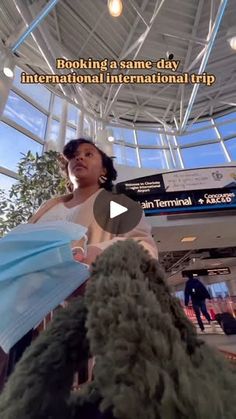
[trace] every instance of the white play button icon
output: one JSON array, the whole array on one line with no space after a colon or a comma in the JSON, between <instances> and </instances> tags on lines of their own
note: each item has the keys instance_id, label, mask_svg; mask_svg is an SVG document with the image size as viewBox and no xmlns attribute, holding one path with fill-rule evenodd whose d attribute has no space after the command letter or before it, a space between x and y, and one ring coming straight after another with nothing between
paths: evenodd
<instances>
[{"instance_id":1,"label":"white play button icon","mask_svg":"<svg viewBox=\"0 0 236 419\"><path fill-rule=\"evenodd\" d=\"M93 208L94 217L99 226L102 230L110 233L115 236L128 233L128 232L133 230L138 224L143 216L143 212L140 204L132 200L124 194L113 193L104 189L100 192L96 198L94 203Z\"/></svg>"},{"instance_id":2,"label":"white play button icon","mask_svg":"<svg viewBox=\"0 0 236 419\"><path fill-rule=\"evenodd\" d=\"M127 208L122 205L121 205L116 202L112 201L110 201L110 218L112 219L128 211L128 208Z\"/></svg>"}]
</instances>

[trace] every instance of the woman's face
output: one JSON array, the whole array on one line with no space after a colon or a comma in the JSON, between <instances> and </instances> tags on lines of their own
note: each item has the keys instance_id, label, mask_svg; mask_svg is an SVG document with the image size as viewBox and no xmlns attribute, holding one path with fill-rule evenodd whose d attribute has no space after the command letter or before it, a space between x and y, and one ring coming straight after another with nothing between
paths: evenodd
<instances>
[{"instance_id":1,"label":"woman's face","mask_svg":"<svg viewBox=\"0 0 236 419\"><path fill-rule=\"evenodd\" d=\"M77 185L84 186L88 186L99 185L99 177L102 175L106 175L106 170L102 164L102 158L98 150L92 144L88 144L84 143L84 144L79 145L77 149L73 158L69 161L68 166L68 172L70 180L76 188Z\"/></svg>"}]
</instances>

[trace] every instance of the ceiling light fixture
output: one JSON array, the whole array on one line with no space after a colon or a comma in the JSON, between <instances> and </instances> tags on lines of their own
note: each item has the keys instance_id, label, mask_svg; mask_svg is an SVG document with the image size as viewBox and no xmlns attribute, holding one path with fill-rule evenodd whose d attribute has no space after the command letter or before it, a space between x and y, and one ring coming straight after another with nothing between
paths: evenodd
<instances>
[{"instance_id":1,"label":"ceiling light fixture","mask_svg":"<svg viewBox=\"0 0 236 419\"><path fill-rule=\"evenodd\" d=\"M123 5L122 0L108 0L108 9L111 16L115 17L119 17L121 14L123 9Z\"/></svg>"},{"instance_id":2,"label":"ceiling light fixture","mask_svg":"<svg viewBox=\"0 0 236 419\"><path fill-rule=\"evenodd\" d=\"M4 73L7 77L12 78L13 78L14 74L13 70L12 69L8 67L4 67L3 70Z\"/></svg>"},{"instance_id":3,"label":"ceiling light fixture","mask_svg":"<svg viewBox=\"0 0 236 419\"><path fill-rule=\"evenodd\" d=\"M196 237L185 237L181 239L181 242L192 242L196 240L198 238Z\"/></svg>"},{"instance_id":4,"label":"ceiling light fixture","mask_svg":"<svg viewBox=\"0 0 236 419\"><path fill-rule=\"evenodd\" d=\"M108 141L110 142L114 142L114 137L112 136L108 136Z\"/></svg>"},{"instance_id":5,"label":"ceiling light fixture","mask_svg":"<svg viewBox=\"0 0 236 419\"><path fill-rule=\"evenodd\" d=\"M115 139L113 134L113 130L109 128L107 130L106 128L106 132L107 140L110 142L114 142Z\"/></svg>"},{"instance_id":6,"label":"ceiling light fixture","mask_svg":"<svg viewBox=\"0 0 236 419\"><path fill-rule=\"evenodd\" d=\"M9 78L13 78L14 76L15 59L14 55L12 55L10 51L6 50L2 50L4 51L1 51L1 63L2 61L1 69L5 75L6 76Z\"/></svg>"},{"instance_id":7,"label":"ceiling light fixture","mask_svg":"<svg viewBox=\"0 0 236 419\"><path fill-rule=\"evenodd\" d=\"M232 27L228 30L227 35L227 40L230 46L233 50L236 50L236 26L235 26L233 27Z\"/></svg>"}]
</instances>

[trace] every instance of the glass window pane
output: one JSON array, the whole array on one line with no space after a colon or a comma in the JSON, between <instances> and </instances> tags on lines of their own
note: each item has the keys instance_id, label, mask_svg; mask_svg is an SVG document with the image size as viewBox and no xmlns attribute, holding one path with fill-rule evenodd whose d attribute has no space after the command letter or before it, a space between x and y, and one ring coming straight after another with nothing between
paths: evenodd
<instances>
[{"instance_id":1,"label":"glass window pane","mask_svg":"<svg viewBox=\"0 0 236 419\"><path fill-rule=\"evenodd\" d=\"M113 135L116 141L124 141L125 143L134 144L135 144L134 130L132 129L123 128L119 127L108 127L108 129L112 130Z\"/></svg>"},{"instance_id":2,"label":"glass window pane","mask_svg":"<svg viewBox=\"0 0 236 419\"><path fill-rule=\"evenodd\" d=\"M28 130L44 140L46 127L47 120L47 116L41 112L32 105L23 99L12 91L10 91L7 103L4 110L3 115L12 120Z\"/></svg>"},{"instance_id":3,"label":"glass window pane","mask_svg":"<svg viewBox=\"0 0 236 419\"><path fill-rule=\"evenodd\" d=\"M26 154L30 149L34 155L37 151L40 155L42 152L42 145L34 141L15 129L0 121L0 135L1 139L0 144L0 165L14 171L17 171L17 165L19 161L22 157L22 153Z\"/></svg>"},{"instance_id":4,"label":"glass window pane","mask_svg":"<svg viewBox=\"0 0 236 419\"><path fill-rule=\"evenodd\" d=\"M144 131L138 130L136 132L137 136L137 140L139 145L147 145L152 146L161 145L161 141L160 136L157 132Z\"/></svg>"},{"instance_id":5,"label":"glass window pane","mask_svg":"<svg viewBox=\"0 0 236 419\"><path fill-rule=\"evenodd\" d=\"M137 155L136 150L135 148L127 147L125 147L126 164L129 166L132 166L137 167L138 165Z\"/></svg>"},{"instance_id":6,"label":"glass window pane","mask_svg":"<svg viewBox=\"0 0 236 419\"><path fill-rule=\"evenodd\" d=\"M115 158L115 163L121 164L125 164L125 163L123 155L123 149L122 151L123 146L116 144L111 145L113 146L113 155Z\"/></svg>"},{"instance_id":7,"label":"glass window pane","mask_svg":"<svg viewBox=\"0 0 236 419\"><path fill-rule=\"evenodd\" d=\"M185 148L181 149L181 153L185 168L195 168L208 166L215 165L227 162L226 157L223 151L221 144L207 144L209 145L200 146L189 148Z\"/></svg>"},{"instance_id":8,"label":"glass window pane","mask_svg":"<svg viewBox=\"0 0 236 419\"><path fill-rule=\"evenodd\" d=\"M114 137L116 141L124 141L124 139L122 137L122 133L121 128L113 127L111 127L113 134Z\"/></svg>"},{"instance_id":9,"label":"glass window pane","mask_svg":"<svg viewBox=\"0 0 236 419\"><path fill-rule=\"evenodd\" d=\"M236 120L235 122L229 123L225 125L221 125L217 126L218 129L222 137L223 138L224 138L228 136L232 136L236 134Z\"/></svg>"},{"instance_id":10,"label":"glass window pane","mask_svg":"<svg viewBox=\"0 0 236 419\"><path fill-rule=\"evenodd\" d=\"M17 181L18 180L11 177L5 175L1 173L0 174L0 189L1 189L8 194L10 189L11 189L12 185L14 185Z\"/></svg>"},{"instance_id":11,"label":"glass window pane","mask_svg":"<svg viewBox=\"0 0 236 419\"><path fill-rule=\"evenodd\" d=\"M221 117L215 118L214 117L214 121L217 123L215 124L226 122L224 121L229 121L233 119L236 119L236 112L232 112L230 113L225 115Z\"/></svg>"},{"instance_id":12,"label":"glass window pane","mask_svg":"<svg viewBox=\"0 0 236 419\"><path fill-rule=\"evenodd\" d=\"M139 152L140 154L141 166L145 168L162 169L166 168L166 161L164 156L164 152L162 150L148 149L140 149Z\"/></svg>"},{"instance_id":13,"label":"glass window pane","mask_svg":"<svg viewBox=\"0 0 236 419\"><path fill-rule=\"evenodd\" d=\"M78 113L80 112L78 108L77 109L74 105L70 104L68 106L68 116L67 121L72 124L77 125L78 121Z\"/></svg>"},{"instance_id":14,"label":"glass window pane","mask_svg":"<svg viewBox=\"0 0 236 419\"><path fill-rule=\"evenodd\" d=\"M192 132L186 135L178 136L176 136L176 137L178 144L183 145L190 144L198 142L206 141L216 139L218 138L215 130L212 126L212 128L197 132Z\"/></svg>"},{"instance_id":15,"label":"glass window pane","mask_svg":"<svg viewBox=\"0 0 236 419\"><path fill-rule=\"evenodd\" d=\"M122 131L122 135L125 142L131 144L135 144L134 130L133 129L129 129L123 128L121 129Z\"/></svg>"},{"instance_id":16,"label":"glass window pane","mask_svg":"<svg viewBox=\"0 0 236 419\"><path fill-rule=\"evenodd\" d=\"M66 143L72 139L76 139L76 129L69 127L67 127L66 130L66 141L65 141Z\"/></svg>"},{"instance_id":17,"label":"glass window pane","mask_svg":"<svg viewBox=\"0 0 236 419\"><path fill-rule=\"evenodd\" d=\"M231 158L231 159L236 161L236 138L232 139L227 141L225 141L225 145L228 151Z\"/></svg>"},{"instance_id":18,"label":"glass window pane","mask_svg":"<svg viewBox=\"0 0 236 419\"><path fill-rule=\"evenodd\" d=\"M203 128L211 126L212 124L211 120L209 120L205 121L197 122L191 125L190 123L190 125L186 127L186 131L194 131L194 130Z\"/></svg>"},{"instance_id":19,"label":"glass window pane","mask_svg":"<svg viewBox=\"0 0 236 419\"><path fill-rule=\"evenodd\" d=\"M53 108L53 115L54 115L60 118L62 113L63 103L63 99L61 97L55 96L54 95Z\"/></svg>"},{"instance_id":20,"label":"glass window pane","mask_svg":"<svg viewBox=\"0 0 236 419\"><path fill-rule=\"evenodd\" d=\"M89 137L90 135L90 125L87 119L84 118L84 125L83 132L85 137Z\"/></svg>"},{"instance_id":21,"label":"glass window pane","mask_svg":"<svg viewBox=\"0 0 236 419\"><path fill-rule=\"evenodd\" d=\"M49 134L48 139L53 141L57 141L59 136L60 126L60 122L56 121L58 120L52 119L51 121L50 130Z\"/></svg>"},{"instance_id":22,"label":"glass window pane","mask_svg":"<svg viewBox=\"0 0 236 419\"><path fill-rule=\"evenodd\" d=\"M36 102L41 105L44 109L48 111L49 109L50 100L51 96L51 93L47 88L40 84L22 84L21 81L21 74L22 70L18 67L16 67L15 70L15 74L13 84L15 86L30 98L31 98Z\"/></svg>"}]
</instances>

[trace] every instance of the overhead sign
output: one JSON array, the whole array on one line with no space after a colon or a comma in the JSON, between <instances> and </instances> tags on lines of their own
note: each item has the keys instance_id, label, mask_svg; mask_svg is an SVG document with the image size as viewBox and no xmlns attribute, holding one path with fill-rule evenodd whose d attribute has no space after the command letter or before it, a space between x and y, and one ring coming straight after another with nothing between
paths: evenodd
<instances>
[{"instance_id":1,"label":"overhead sign","mask_svg":"<svg viewBox=\"0 0 236 419\"><path fill-rule=\"evenodd\" d=\"M223 267L221 268L215 268L190 270L185 270L182 272L182 276L185 277L192 277L208 276L227 275L231 273L230 269L227 267Z\"/></svg>"},{"instance_id":2,"label":"overhead sign","mask_svg":"<svg viewBox=\"0 0 236 419\"><path fill-rule=\"evenodd\" d=\"M141 204L141 206L147 216L163 215L167 214L214 211L232 209L236 208L236 166L231 167L200 169L175 172L153 175L124 182L117 184L117 191L125 194ZM223 188L218 186L228 182ZM208 186L214 184L214 189Z\"/></svg>"},{"instance_id":3,"label":"overhead sign","mask_svg":"<svg viewBox=\"0 0 236 419\"><path fill-rule=\"evenodd\" d=\"M154 194L162 192L190 191L194 190L227 188L236 187L236 166L231 166L229 167L215 167L199 169L183 170L152 175L121 182L117 184L117 189L119 192L127 194L131 196L137 196Z\"/></svg>"},{"instance_id":4,"label":"overhead sign","mask_svg":"<svg viewBox=\"0 0 236 419\"><path fill-rule=\"evenodd\" d=\"M181 191L190 190L209 189L231 187L236 187L236 166L229 167L224 167L208 168L189 170L179 171L168 173L163 173L163 179L166 192L167 191Z\"/></svg>"},{"instance_id":5,"label":"overhead sign","mask_svg":"<svg viewBox=\"0 0 236 419\"><path fill-rule=\"evenodd\" d=\"M147 216L181 213L198 212L222 210L236 208L236 188L229 188L231 189L214 190L202 191L161 193L155 196L149 196L146 200L146 197L139 197L138 201Z\"/></svg>"}]
</instances>

